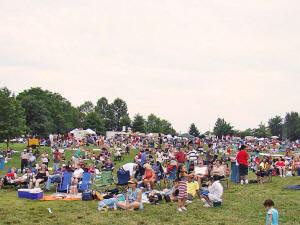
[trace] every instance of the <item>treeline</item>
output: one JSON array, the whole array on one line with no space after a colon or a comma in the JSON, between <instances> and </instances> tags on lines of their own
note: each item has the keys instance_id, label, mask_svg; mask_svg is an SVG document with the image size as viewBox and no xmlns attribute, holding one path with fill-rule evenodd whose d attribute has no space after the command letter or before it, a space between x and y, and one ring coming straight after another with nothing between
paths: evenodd
<instances>
[{"instance_id":1,"label":"treeline","mask_svg":"<svg viewBox=\"0 0 300 225\"><path fill-rule=\"evenodd\" d=\"M136 114L132 121L129 116L127 104L124 100L117 98L111 103L104 97L100 98L95 105L90 101L85 101L82 105L75 107L66 99L59 94L48 91L37 87L25 90L16 96L11 91L6 88L0 89L0 140L10 139L16 137L26 134L37 135L40 137L46 137L51 133L56 133L65 134L69 131L75 128L90 128L94 130L99 134L104 134L108 130L121 131L123 126L132 127L133 131L146 132L155 132L175 135L176 131L173 128L171 123L164 119L161 119L153 114L149 115L145 120L140 114Z\"/></svg>"},{"instance_id":2,"label":"treeline","mask_svg":"<svg viewBox=\"0 0 300 225\"><path fill-rule=\"evenodd\" d=\"M287 112L284 118L277 116L269 119L267 125L260 123L257 128L249 128L243 131L239 130L235 130L233 126L228 122L227 122L222 118L218 118L216 122L212 133L216 135L220 138L227 135L232 135L237 136L243 138L247 136L254 136L259 138L264 137L268 137L277 136L281 139L285 140L286 139L293 141L300 139L300 115L296 112ZM199 137L200 133L194 123L189 127L189 134ZM209 135L209 132L204 133Z\"/></svg>"}]
</instances>

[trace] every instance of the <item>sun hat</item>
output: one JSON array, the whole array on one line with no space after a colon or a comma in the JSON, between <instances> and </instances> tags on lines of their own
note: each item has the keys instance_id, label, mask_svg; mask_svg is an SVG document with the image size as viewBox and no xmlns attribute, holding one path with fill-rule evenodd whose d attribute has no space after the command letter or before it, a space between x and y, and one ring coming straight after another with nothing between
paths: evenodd
<instances>
[{"instance_id":1,"label":"sun hat","mask_svg":"<svg viewBox=\"0 0 300 225\"><path fill-rule=\"evenodd\" d=\"M128 183L129 184L136 184L137 185L138 184L136 179L133 179L133 178L129 180Z\"/></svg>"}]
</instances>

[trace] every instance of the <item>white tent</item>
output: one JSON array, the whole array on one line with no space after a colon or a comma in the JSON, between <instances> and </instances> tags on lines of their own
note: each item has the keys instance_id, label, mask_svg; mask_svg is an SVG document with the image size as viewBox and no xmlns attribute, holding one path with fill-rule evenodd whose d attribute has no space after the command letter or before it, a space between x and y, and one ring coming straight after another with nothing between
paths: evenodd
<instances>
[{"instance_id":1,"label":"white tent","mask_svg":"<svg viewBox=\"0 0 300 225\"><path fill-rule=\"evenodd\" d=\"M272 139L278 139L280 137L276 136L272 136Z\"/></svg>"},{"instance_id":2,"label":"white tent","mask_svg":"<svg viewBox=\"0 0 300 225\"><path fill-rule=\"evenodd\" d=\"M89 135L95 135L96 133L96 132L89 128L85 130L85 133Z\"/></svg>"}]
</instances>

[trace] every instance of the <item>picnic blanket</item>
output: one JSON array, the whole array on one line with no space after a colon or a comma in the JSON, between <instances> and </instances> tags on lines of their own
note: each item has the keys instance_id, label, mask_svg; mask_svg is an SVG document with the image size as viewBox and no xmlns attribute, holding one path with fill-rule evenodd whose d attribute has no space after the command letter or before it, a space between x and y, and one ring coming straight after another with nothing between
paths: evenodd
<instances>
[{"instance_id":1,"label":"picnic blanket","mask_svg":"<svg viewBox=\"0 0 300 225\"><path fill-rule=\"evenodd\" d=\"M300 185L294 185L290 186L285 186L285 189L289 189L300 190Z\"/></svg>"},{"instance_id":2,"label":"picnic blanket","mask_svg":"<svg viewBox=\"0 0 300 225\"><path fill-rule=\"evenodd\" d=\"M55 194L47 196L43 196L43 198L39 200L48 201L60 200L63 201L71 201L82 200L82 196L80 192L79 194L75 195L69 194Z\"/></svg>"}]
</instances>

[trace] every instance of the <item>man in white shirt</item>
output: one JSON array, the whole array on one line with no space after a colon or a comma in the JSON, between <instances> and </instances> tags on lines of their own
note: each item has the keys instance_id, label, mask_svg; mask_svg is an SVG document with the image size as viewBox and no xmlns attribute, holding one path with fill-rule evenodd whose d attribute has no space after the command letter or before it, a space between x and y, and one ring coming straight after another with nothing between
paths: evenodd
<instances>
[{"instance_id":1,"label":"man in white shirt","mask_svg":"<svg viewBox=\"0 0 300 225\"><path fill-rule=\"evenodd\" d=\"M215 202L215 203L219 202L220 203L222 202L223 188L222 184L220 182L217 177L218 176L213 176L208 182L208 191L201 191L200 193L203 198L203 200L201 200L205 203L204 207L213 207L213 203Z\"/></svg>"},{"instance_id":2,"label":"man in white shirt","mask_svg":"<svg viewBox=\"0 0 300 225\"><path fill-rule=\"evenodd\" d=\"M120 170L127 171L129 171L130 175L130 176L132 179L134 175L137 167L139 165L135 163L127 163L120 167Z\"/></svg>"}]
</instances>

